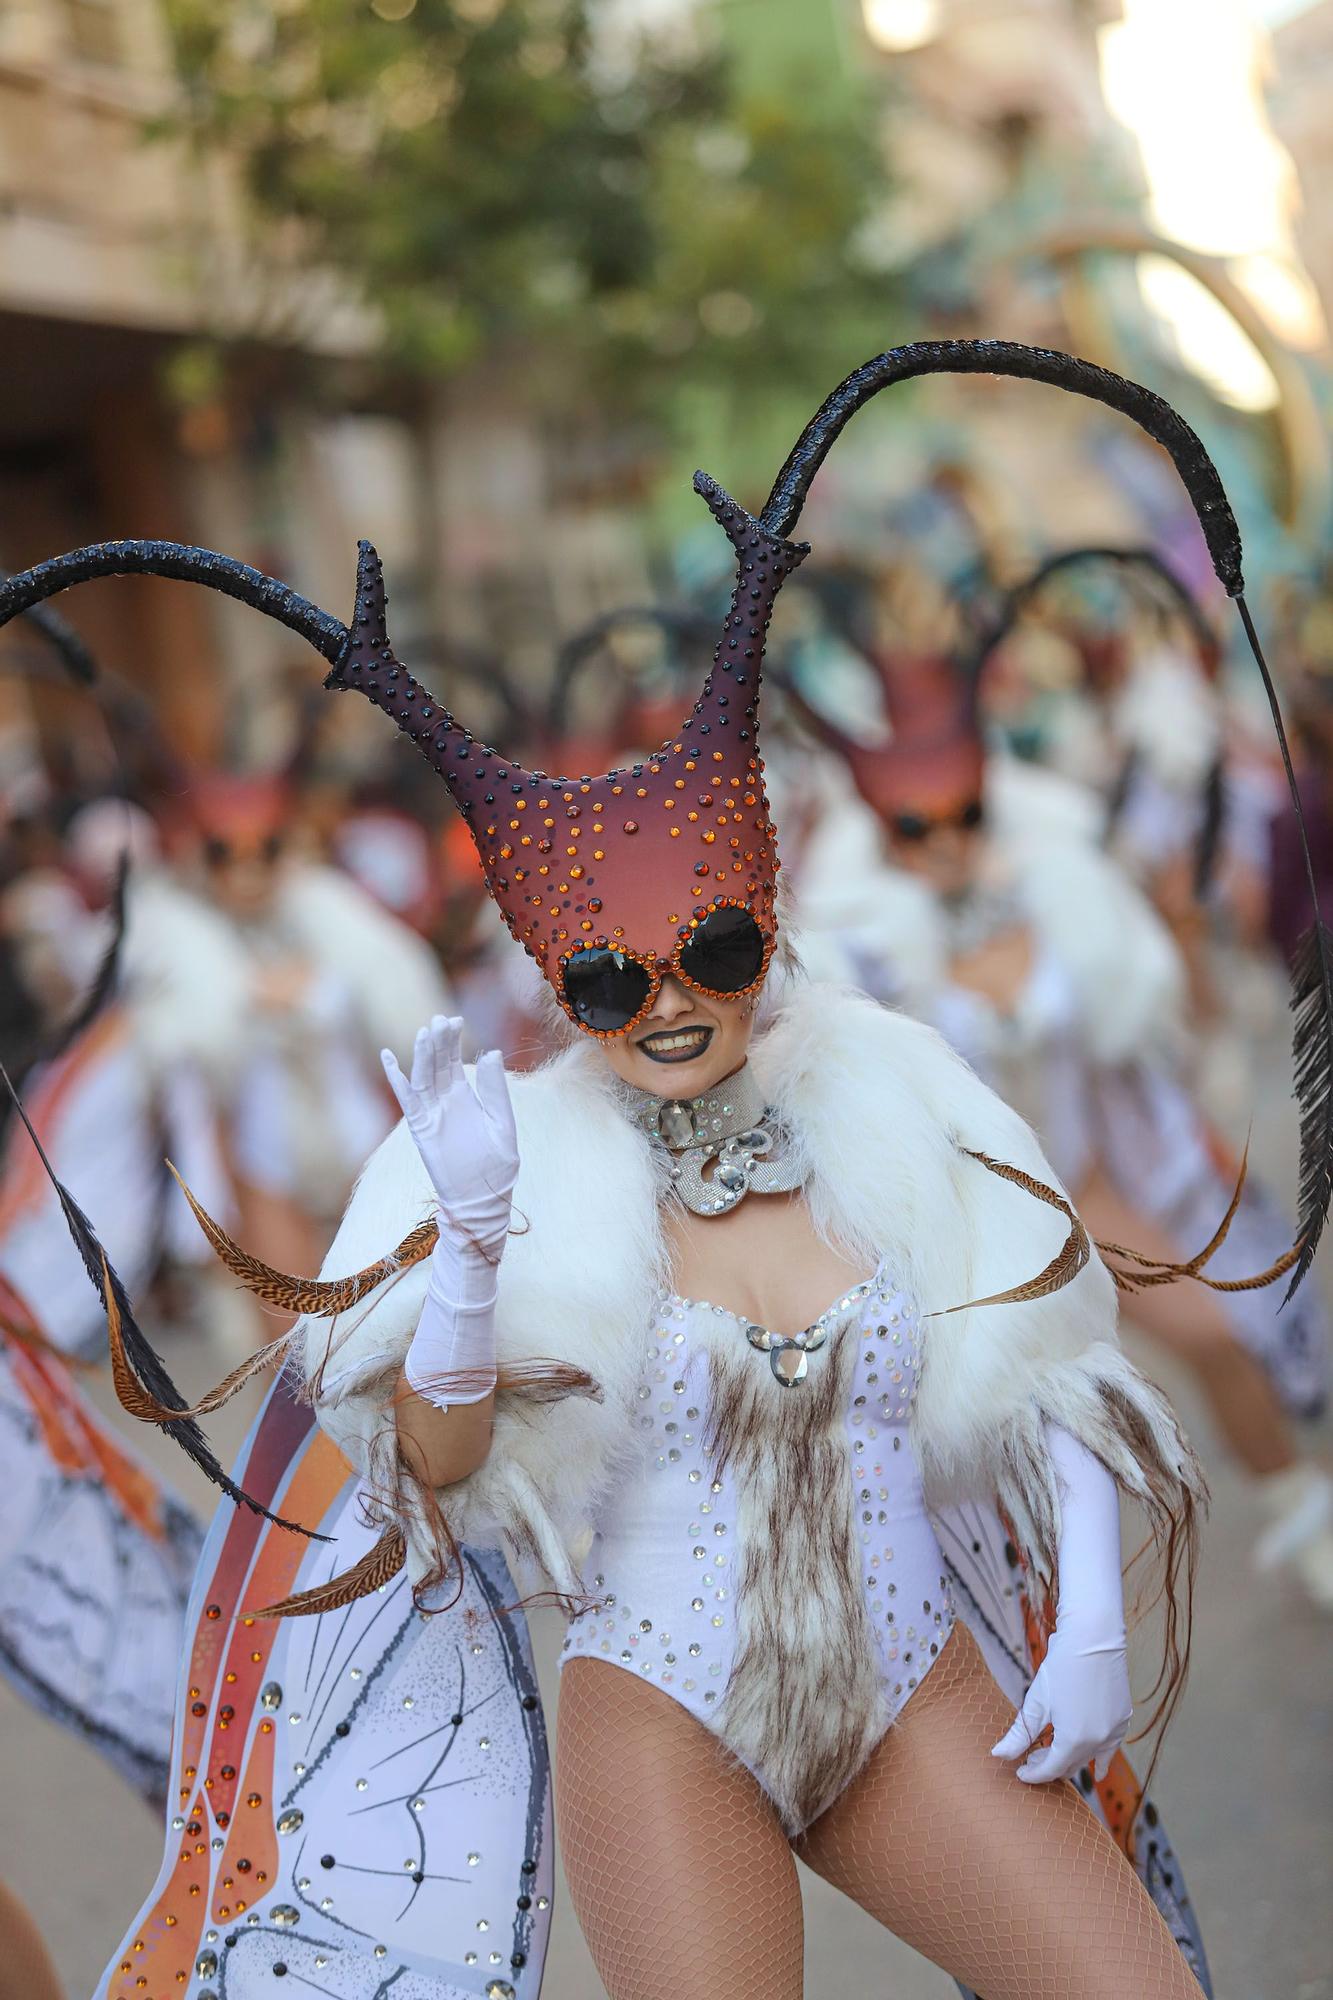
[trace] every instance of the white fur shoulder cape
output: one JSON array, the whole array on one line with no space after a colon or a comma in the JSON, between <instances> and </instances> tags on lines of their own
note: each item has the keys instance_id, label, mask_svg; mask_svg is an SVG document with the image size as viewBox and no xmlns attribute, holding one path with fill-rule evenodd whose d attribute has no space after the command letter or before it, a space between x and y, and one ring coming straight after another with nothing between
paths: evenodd
<instances>
[{"instance_id":1,"label":"white fur shoulder cape","mask_svg":"<svg viewBox=\"0 0 1333 2000\"><path fill-rule=\"evenodd\" d=\"M1128 1364L1116 1345L1116 1294L1097 1256L1060 1292L1027 1303L949 1310L1033 1278L1059 1250L1067 1226L1060 1215L967 1156L979 1152L1057 1185L1032 1133L931 1030L842 988L796 983L751 1057L806 1166L805 1192L818 1227L869 1270L881 1257L927 1318L923 1368L914 1411L915 1445L931 1505L971 1496L1002 1503L1024 1548L1049 1575L1059 1518L1042 1432L1049 1419L1083 1439L1129 1492L1170 1507L1198 1472L1165 1399ZM655 1302L669 1286L659 1220L659 1172L649 1140L624 1117L602 1057L584 1041L535 1073L511 1078L522 1162L514 1200L522 1232L511 1235L500 1271L497 1328L501 1364L547 1358L573 1363L594 1376L600 1394L541 1403L501 1394L487 1463L439 1496L454 1535L484 1545L503 1541L525 1565L535 1559L555 1588L576 1593L592 1517L631 1444L631 1409ZM307 1320L296 1336L320 1423L379 1495L397 1489L391 1397L425 1296L425 1265L400 1273L340 1321ZM433 1194L406 1128L400 1124L368 1163L322 1271L340 1277L376 1261L433 1209ZM422 1522L406 1519L413 1577L427 1573L433 1551Z\"/></svg>"}]
</instances>

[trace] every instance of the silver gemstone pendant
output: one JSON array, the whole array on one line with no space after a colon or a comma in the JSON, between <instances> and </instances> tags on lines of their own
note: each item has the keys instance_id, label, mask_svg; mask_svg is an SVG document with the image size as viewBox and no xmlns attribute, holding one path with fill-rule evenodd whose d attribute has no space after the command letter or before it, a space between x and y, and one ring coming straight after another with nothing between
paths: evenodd
<instances>
[{"instance_id":1,"label":"silver gemstone pendant","mask_svg":"<svg viewBox=\"0 0 1333 2000\"><path fill-rule=\"evenodd\" d=\"M791 1388L804 1381L807 1375L809 1366L807 1353L793 1342L785 1342L780 1346L775 1342L770 1346L769 1355L772 1373L782 1387Z\"/></svg>"},{"instance_id":2,"label":"silver gemstone pendant","mask_svg":"<svg viewBox=\"0 0 1333 2000\"><path fill-rule=\"evenodd\" d=\"M696 1119L692 1106L688 1101L668 1100L661 1105L657 1118L658 1132L665 1144L674 1150L683 1149L700 1143Z\"/></svg>"}]
</instances>

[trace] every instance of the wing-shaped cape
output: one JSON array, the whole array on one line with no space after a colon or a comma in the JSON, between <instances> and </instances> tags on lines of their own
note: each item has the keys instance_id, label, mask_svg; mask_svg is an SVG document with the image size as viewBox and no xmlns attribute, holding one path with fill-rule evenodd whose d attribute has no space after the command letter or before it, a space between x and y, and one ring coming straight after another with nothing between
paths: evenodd
<instances>
[{"instance_id":1,"label":"wing-shaped cape","mask_svg":"<svg viewBox=\"0 0 1333 2000\"><path fill-rule=\"evenodd\" d=\"M0 1536L0 1673L33 1705L99 1752L153 1804L160 1806L166 1795L174 1688L189 1588L203 1532L189 1511L117 1439L79 1389L71 1371L18 1294L0 1280L0 1450L5 1468L5 1495Z\"/></svg>"},{"instance_id":2,"label":"wing-shaped cape","mask_svg":"<svg viewBox=\"0 0 1333 2000\"><path fill-rule=\"evenodd\" d=\"M351 1999L403 1983L423 1999L537 2000L550 1920L553 1857L546 1734L526 1628L505 1563L494 1551L462 1550L463 1592L449 1607L423 1617L401 1572L349 1606L317 1617L263 1618L274 1600L314 1588L365 1558L380 1532L363 1514L351 1471L284 1377L277 1381L251 1431L236 1476L275 1514L289 1509L331 1537L331 1543L298 1542L255 1513L222 1511L215 1519L195 1576L177 1697L165 1853L160 1875L98 1985L98 2000L132 2000L142 1976L152 1991L245 1990L288 1973L299 1987Z\"/></svg>"}]
</instances>

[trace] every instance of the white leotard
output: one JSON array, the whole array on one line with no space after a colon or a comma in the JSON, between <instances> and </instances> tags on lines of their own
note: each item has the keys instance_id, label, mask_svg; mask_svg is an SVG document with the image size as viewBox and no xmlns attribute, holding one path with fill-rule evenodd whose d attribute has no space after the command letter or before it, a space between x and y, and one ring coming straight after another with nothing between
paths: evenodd
<instances>
[{"instance_id":1,"label":"white leotard","mask_svg":"<svg viewBox=\"0 0 1333 2000\"><path fill-rule=\"evenodd\" d=\"M752 1701L744 1682L763 1680L763 1632L781 1633L795 1688L808 1690L808 1703L788 1696L792 1732L810 1727L810 1703L846 1705L873 1742L905 1703L939 1653L952 1626L953 1606L941 1553L925 1508L908 1426L918 1364L919 1327L914 1311L883 1270L842 1296L813 1326L805 1380L786 1388L775 1377L769 1354L751 1345L745 1320L725 1308L671 1296L658 1305L638 1390L637 1452L603 1507L585 1571L595 1604L571 1623L562 1658L599 1658L653 1683L716 1732L781 1802L791 1795L755 1745L772 1741L774 1725L732 1726Z\"/></svg>"}]
</instances>

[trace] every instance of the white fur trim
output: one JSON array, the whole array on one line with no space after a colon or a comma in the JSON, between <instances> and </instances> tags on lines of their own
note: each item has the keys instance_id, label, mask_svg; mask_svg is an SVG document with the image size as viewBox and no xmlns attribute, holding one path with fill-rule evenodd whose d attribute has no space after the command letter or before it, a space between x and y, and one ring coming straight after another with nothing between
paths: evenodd
<instances>
[{"instance_id":1,"label":"white fur trim","mask_svg":"<svg viewBox=\"0 0 1333 2000\"><path fill-rule=\"evenodd\" d=\"M1034 1136L932 1031L844 990L795 987L752 1057L803 1155L815 1225L868 1268L881 1257L928 1317L914 1417L915 1443L931 1504L968 1496L991 1499L1014 1480L1015 1446L1048 1416L1098 1451L1109 1421L1095 1385L1140 1381L1115 1349L1116 1298L1110 1277L1097 1258L1061 1292L1025 1304L947 1311L1034 1276L1059 1249L1066 1227L1060 1216L965 1155L981 1151L1055 1184ZM539 1071L511 1078L522 1166L516 1192L516 1226L501 1267L496 1339L501 1363L547 1358L576 1362L599 1382L600 1401L574 1396L546 1405L501 1397L491 1454L483 1468L442 1495L451 1526L462 1539L504 1539L570 1589L590 1519L630 1444L630 1411L654 1304L667 1284L653 1151L618 1109L602 1057L584 1042ZM419 1314L427 1277L420 1267L385 1286L344 1325L304 1324L307 1374L329 1354L318 1418L355 1465L370 1468L385 1445L389 1394ZM431 1208L431 1192L409 1137L398 1127L368 1164L325 1265L325 1276L341 1275L374 1261ZM1044 1507L1036 1492L1012 1505L1032 1517ZM1134 1471L1122 1455L1112 1469L1130 1486Z\"/></svg>"}]
</instances>

